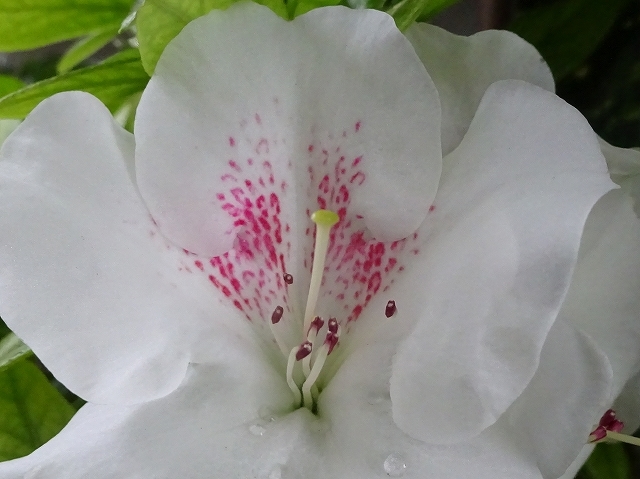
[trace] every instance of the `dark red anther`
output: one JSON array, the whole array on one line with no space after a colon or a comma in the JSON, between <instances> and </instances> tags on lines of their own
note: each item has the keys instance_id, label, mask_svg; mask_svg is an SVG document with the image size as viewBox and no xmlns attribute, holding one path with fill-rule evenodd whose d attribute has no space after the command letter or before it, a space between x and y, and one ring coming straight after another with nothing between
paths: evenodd
<instances>
[{"instance_id":1,"label":"dark red anther","mask_svg":"<svg viewBox=\"0 0 640 479\"><path fill-rule=\"evenodd\" d=\"M609 409L604 413L599 422L599 426L603 427L608 428L608 425L612 423L616 418L616 414L614 410L613 409Z\"/></svg>"},{"instance_id":2,"label":"dark red anther","mask_svg":"<svg viewBox=\"0 0 640 479\"><path fill-rule=\"evenodd\" d=\"M607 429L603 426L598 426L595 430L590 433L589 437L588 442L591 443L597 442L605 438L606 438L607 433Z\"/></svg>"},{"instance_id":3,"label":"dark red anther","mask_svg":"<svg viewBox=\"0 0 640 479\"><path fill-rule=\"evenodd\" d=\"M325 344L329 346L329 349L327 354L331 354L331 353L337 344L338 344L339 338L337 334L330 332L328 332L325 339Z\"/></svg>"},{"instance_id":4,"label":"dark red anther","mask_svg":"<svg viewBox=\"0 0 640 479\"><path fill-rule=\"evenodd\" d=\"M329 318L327 327L329 332L333 334L338 334L338 330L339 326L338 322L336 318Z\"/></svg>"},{"instance_id":5,"label":"dark red anther","mask_svg":"<svg viewBox=\"0 0 640 479\"><path fill-rule=\"evenodd\" d=\"M597 428L589 434L589 442L591 443L599 441L603 439L607 436L607 431L617 432L621 432L624 427L624 423L616 418L615 410L610 409L605 412L600 420Z\"/></svg>"},{"instance_id":6,"label":"dark red anther","mask_svg":"<svg viewBox=\"0 0 640 479\"><path fill-rule=\"evenodd\" d=\"M293 283L293 277L291 274L287 273L286 272L283 276L283 278L286 284L290 284L289 285Z\"/></svg>"},{"instance_id":7,"label":"dark red anther","mask_svg":"<svg viewBox=\"0 0 640 479\"><path fill-rule=\"evenodd\" d=\"M277 306L272 314L271 319L272 324L276 324L281 320L284 311L282 306Z\"/></svg>"},{"instance_id":8,"label":"dark red anther","mask_svg":"<svg viewBox=\"0 0 640 479\"><path fill-rule=\"evenodd\" d=\"M315 329L315 333L317 334L324 324L324 321L318 316L316 316L312 321L310 325L309 330L307 334L312 330Z\"/></svg>"},{"instance_id":9,"label":"dark red anther","mask_svg":"<svg viewBox=\"0 0 640 479\"><path fill-rule=\"evenodd\" d=\"M603 415L599 422L599 426L603 427L607 430L616 432L620 432L624 426L624 424L616 418L616 414L614 410L608 409Z\"/></svg>"},{"instance_id":10,"label":"dark red anther","mask_svg":"<svg viewBox=\"0 0 640 479\"><path fill-rule=\"evenodd\" d=\"M304 341L299 347L295 357L297 361L299 361L310 355L312 351L312 343L308 341Z\"/></svg>"},{"instance_id":11,"label":"dark red anther","mask_svg":"<svg viewBox=\"0 0 640 479\"><path fill-rule=\"evenodd\" d=\"M397 309L395 301L391 300L389 300L385 308L385 316L388 318L392 317L395 313L396 313Z\"/></svg>"},{"instance_id":12,"label":"dark red anther","mask_svg":"<svg viewBox=\"0 0 640 479\"><path fill-rule=\"evenodd\" d=\"M617 420L612 421L607 429L609 431L617 432L621 432L624 427L624 423L623 422L616 419Z\"/></svg>"}]
</instances>

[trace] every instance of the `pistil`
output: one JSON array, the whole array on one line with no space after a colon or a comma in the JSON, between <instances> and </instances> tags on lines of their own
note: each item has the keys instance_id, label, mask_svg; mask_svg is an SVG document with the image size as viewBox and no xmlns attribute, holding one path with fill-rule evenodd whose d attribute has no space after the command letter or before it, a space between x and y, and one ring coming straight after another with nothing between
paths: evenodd
<instances>
[{"instance_id":1,"label":"pistil","mask_svg":"<svg viewBox=\"0 0 640 479\"><path fill-rule=\"evenodd\" d=\"M318 210L311 215L311 220L316 224L315 243L309 290L304 317L302 323L302 343L289 350L281 337L282 325L278 324L283 320L284 308L278 305L273 312L269 324L273 335L279 347L287 359L286 380L294 396L295 405L304 406L314 412L316 407L315 401L319 393L317 381L328 356L337 344L340 336L340 326L336 318L330 318L326 325L326 335L323 343L319 348L316 343L321 330L325 327L325 321L314 314L322 282L331 229L339 220L339 216L334 212L327 210ZM284 273L283 277L285 284L293 284L293 278L290 274ZM297 362L301 363L302 375L295 373L294 369ZM303 386L299 386L301 380Z\"/></svg>"},{"instance_id":2,"label":"pistil","mask_svg":"<svg viewBox=\"0 0 640 479\"><path fill-rule=\"evenodd\" d=\"M311 219L316 225L314 256L313 260L309 290L304 318L304 332L308 331L310 325L313 318L321 285L329 241L331 228L339 221L339 217L335 212L327 210L318 210L311 215Z\"/></svg>"}]
</instances>

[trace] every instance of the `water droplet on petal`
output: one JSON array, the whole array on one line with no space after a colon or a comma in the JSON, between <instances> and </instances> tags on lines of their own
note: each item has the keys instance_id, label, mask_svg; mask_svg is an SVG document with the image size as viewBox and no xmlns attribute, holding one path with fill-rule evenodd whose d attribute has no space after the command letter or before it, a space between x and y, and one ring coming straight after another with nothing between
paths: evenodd
<instances>
[{"instance_id":1,"label":"water droplet on petal","mask_svg":"<svg viewBox=\"0 0 640 479\"><path fill-rule=\"evenodd\" d=\"M249 431L255 436L261 436L265 433L266 429L262 426L258 424L254 424L249 427Z\"/></svg>"},{"instance_id":2,"label":"water droplet on petal","mask_svg":"<svg viewBox=\"0 0 640 479\"><path fill-rule=\"evenodd\" d=\"M405 472L407 467L403 457L401 455L393 453L389 455L385 460L383 466L385 471L388 476L393 477L401 477Z\"/></svg>"},{"instance_id":3,"label":"water droplet on petal","mask_svg":"<svg viewBox=\"0 0 640 479\"><path fill-rule=\"evenodd\" d=\"M271 471L269 474L268 479L281 479L282 477L282 471L280 466L276 465Z\"/></svg>"},{"instance_id":4,"label":"water droplet on petal","mask_svg":"<svg viewBox=\"0 0 640 479\"><path fill-rule=\"evenodd\" d=\"M384 401L384 398L380 396L372 396L368 398L367 402L371 405L375 405L379 404Z\"/></svg>"}]
</instances>

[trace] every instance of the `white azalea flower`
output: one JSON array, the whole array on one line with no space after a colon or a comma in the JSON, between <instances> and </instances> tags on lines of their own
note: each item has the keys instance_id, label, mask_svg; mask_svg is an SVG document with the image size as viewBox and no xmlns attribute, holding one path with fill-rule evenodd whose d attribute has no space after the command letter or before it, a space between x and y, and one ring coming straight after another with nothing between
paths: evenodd
<instances>
[{"instance_id":1,"label":"white azalea flower","mask_svg":"<svg viewBox=\"0 0 640 479\"><path fill-rule=\"evenodd\" d=\"M134 137L117 126L97 99L82 93L60 94L42 103L4 144L0 166L0 314L66 386L89 401L59 435L28 457L0 464L2 478L377 478L558 478L577 457L595 423L636 367L633 356L616 350L616 337L634 328L638 305L613 311L606 338L598 336L600 317L584 308L582 300L561 310L578 256L582 230L592 206L613 187L597 139L584 118L550 91L554 83L533 49L513 36L493 32L462 41L426 25L404 37L386 14L335 7L315 10L287 23L261 6L243 4L192 21L166 49L139 104ZM491 77L483 72L484 64L455 50L478 43L477 55L493 59L496 44L516 61ZM597 283L592 266L578 266L572 290ZM432 37L441 38L442 68L427 62ZM627 277L617 266L610 270L616 286ZM605 298L614 285L600 286L592 301ZM447 74L458 82L447 91Z\"/></svg>"}]
</instances>

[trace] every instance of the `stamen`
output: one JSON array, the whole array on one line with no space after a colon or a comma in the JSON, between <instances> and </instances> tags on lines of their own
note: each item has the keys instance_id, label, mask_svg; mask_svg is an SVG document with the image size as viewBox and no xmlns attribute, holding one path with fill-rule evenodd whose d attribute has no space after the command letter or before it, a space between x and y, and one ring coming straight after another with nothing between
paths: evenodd
<instances>
[{"instance_id":1,"label":"stamen","mask_svg":"<svg viewBox=\"0 0 640 479\"><path fill-rule=\"evenodd\" d=\"M318 333L324 324L324 321L318 316L312 321L307 334L307 341L313 346ZM306 379L309 375L311 370L311 355L309 355L303 359L302 366L303 372Z\"/></svg>"},{"instance_id":2,"label":"stamen","mask_svg":"<svg viewBox=\"0 0 640 479\"><path fill-rule=\"evenodd\" d=\"M324 321L318 316L317 315L311 323L309 329L307 333L307 337L308 339L310 334L315 331L316 336L317 334L324 324Z\"/></svg>"},{"instance_id":3,"label":"stamen","mask_svg":"<svg viewBox=\"0 0 640 479\"><path fill-rule=\"evenodd\" d=\"M389 300L385 308L385 316L388 318L392 317L397 311L397 309L395 301L391 300Z\"/></svg>"},{"instance_id":4,"label":"stamen","mask_svg":"<svg viewBox=\"0 0 640 479\"><path fill-rule=\"evenodd\" d=\"M276 327L276 325L281 319L283 315L284 311L283 307L277 306L272 314L271 319L268 323L272 334L279 348L284 356L287 357L289 350L284 341L281 337L281 328Z\"/></svg>"},{"instance_id":5,"label":"stamen","mask_svg":"<svg viewBox=\"0 0 640 479\"><path fill-rule=\"evenodd\" d=\"M285 283L291 285L293 282L293 277L291 274L285 273L283 276Z\"/></svg>"},{"instance_id":6,"label":"stamen","mask_svg":"<svg viewBox=\"0 0 640 479\"><path fill-rule=\"evenodd\" d=\"M334 212L327 210L318 210L311 215L311 219L316 225L314 257L313 260L309 290L304 318L304 327L303 331L307 331L313 317L322 281L331 228L339 221L339 216Z\"/></svg>"},{"instance_id":7,"label":"stamen","mask_svg":"<svg viewBox=\"0 0 640 479\"><path fill-rule=\"evenodd\" d=\"M338 342L338 334L328 332L323 345L320 349L310 373L303 384L302 391L304 406L313 411L313 397L311 393L312 388L317 380L323 367L328 355L332 352L335 346Z\"/></svg>"},{"instance_id":8,"label":"stamen","mask_svg":"<svg viewBox=\"0 0 640 479\"><path fill-rule=\"evenodd\" d=\"M624 427L624 423L616 418L615 412L611 409L609 409L604 414L600 420L598 426L595 430L591 432L588 439L588 443L596 443L608 440L612 440L640 446L640 439L630 435L622 434L621 432Z\"/></svg>"},{"instance_id":9,"label":"stamen","mask_svg":"<svg viewBox=\"0 0 640 479\"><path fill-rule=\"evenodd\" d=\"M339 325L336 319L337 318L330 318L328 322L328 331L334 334L338 334Z\"/></svg>"},{"instance_id":10,"label":"stamen","mask_svg":"<svg viewBox=\"0 0 640 479\"><path fill-rule=\"evenodd\" d=\"M293 377L293 371L295 364L298 360L298 356L301 360L305 355L309 355L312 349L311 345L306 342L297 347L292 348L288 356L286 375L287 383L294 395L294 400L296 405L301 405L302 397L300 390Z\"/></svg>"},{"instance_id":11,"label":"stamen","mask_svg":"<svg viewBox=\"0 0 640 479\"><path fill-rule=\"evenodd\" d=\"M297 349L297 351L295 357L296 361L299 361L309 356L311 353L313 349L312 343L308 341L306 341L300 345Z\"/></svg>"},{"instance_id":12,"label":"stamen","mask_svg":"<svg viewBox=\"0 0 640 479\"><path fill-rule=\"evenodd\" d=\"M610 439L615 441L622 442L636 446L640 446L640 438L628 435L613 431L606 430L606 439Z\"/></svg>"},{"instance_id":13,"label":"stamen","mask_svg":"<svg viewBox=\"0 0 640 479\"><path fill-rule=\"evenodd\" d=\"M281 319L283 315L284 311L282 306L277 306L272 314L271 319L272 324L277 324Z\"/></svg>"}]
</instances>

